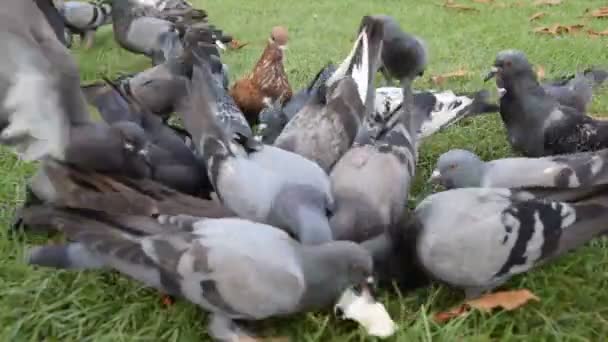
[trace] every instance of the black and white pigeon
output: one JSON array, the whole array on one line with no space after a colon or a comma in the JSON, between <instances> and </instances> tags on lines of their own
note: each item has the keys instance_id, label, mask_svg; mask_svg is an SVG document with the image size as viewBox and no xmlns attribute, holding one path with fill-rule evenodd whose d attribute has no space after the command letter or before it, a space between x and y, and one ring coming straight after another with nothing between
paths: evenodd
<instances>
[{"instance_id":1,"label":"black and white pigeon","mask_svg":"<svg viewBox=\"0 0 608 342\"><path fill-rule=\"evenodd\" d=\"M608 122L597 120L574 108L562 105L552 96L547 93L539 83L530 63L523 52L515 50L506 50L498 53L491 72L486 77L486 81L495 76L497 87L504 89L500 102L500 114L506 129L511 146L528 157L534 157L590 151L594 151L608 147Z\"/></svg>"},{"instance_id":2,"label":"black and white pigeon","mask_svg":"<svg viewBox=\"0 0 608 342\"><path fill-rule=\"evenodd\" d=\"M112 20L114 36L118 44L125 49L133 53L145 55L152 59L154 65L160 64L169 59L177 57L183 52L183 48L179 32L177 26L173 22L159 18L153 15L157 12L155 7L149 5L146 1L132 0L112 0Z\"/></svg>"},{"instance_id":3,"label":"black and white pigeon","mask_svg":"<svg viewBox=\"0 0 608 342\"><path fill-rule=\"evenodd\" d=\"M76 165L82 168L102 172L114 172L134 177L143 177L149 175L149 169L147 156L149 143L142 128L130 122L118 122L112 125L92 122L80 86L79 73L75 62L66 47L61 44L38 8L30 1L9 0L0 10L0 37L6 52L1 56L0 71L0 94L3 105L0 109L0 143L13 148L24 160L38 160L48 157Z\"/></svg>"},{"instance_id":4,"label":"black and white pigeon","mask_svg":"<svg viewBox=\"0 0 608 342\"><path fill-rule=\"evenodd\" d=\"M273 144L286 125L307 103L311 98L315 98L320 88L322 88L330 77L335 72L336 68L332 63L327 63L315 76L308 86L294 94L285 104L281 103L279 98L277 102L266 107L260 112L259 119L259 123L257 129L256 139L266 144Z\"/></svg>"},{"instance_id":5,"label":"black and white pigeon","mask_svg":"<svg viewBox=\"0 0 608 342\"><path fill-rule=\"evenodd\" d=\"M243 218L258 222L270 224L286 230L304 244L318 244L332 240L327 214L332 209L333 201L328 176L317 164L298 155L273 146L263 145L253 139L241 135L234 137L224 130L217 115L220 99L215 91L217 83L213 78L208 62L200 58L199 65L194 66L192 79L188 86L188 96L183 108L177 111L182 118L185 128L191 133L194 143L205 162L208 175L219 199L225 206Z\"/></svg>"},{"instance_id":6,"label":"black and white pigeon","mask_svg":"<svg viewBox=\"0 0 608 342\"><path fill-rule=\"evenodd\" d=\"M570 201L593 193L597 191L603 191L608 183L608 150L602 150L595 152L584 152L568 155L551 156L539 158L529 158L521 157L505 158L484 162L479 156L467 150L455 149L442 154L437 161L437 165L430 178L431 182L438 183L449 189L471 187L524 189L534 192L536 196Z\"/></svg>"},{"instance_id":7,"label":"black and white pigeon","mask_svg":"<svg viewBox=\"0 0 608 342\"><path fill-rule=\"evenodd\" d=\"M276 140L274 145L285 150L293 152L314 161L322 167L326 172L330 172L331 168L351 146L357 134L363 118L373 110L373 100L374 92L373 81L379 62L379 54L382 44L382 25L380 21L367 20L358 33L354 46L347 57L327 81L318 90L315 97L311 98L305 106L290 120Z\"/></svg>"},{"instance_id":8,"label":"black and white pigeon","mask_svg":"<svg viewBox=\"0 0 608 342\"><path fill-rule=\"evenodd\" d=\"M431 90L415 91L413 93L413 104L416 111L430 112L430 119L424 122L417 135L422 139L453 125L463 119L487 113L494 113L499 111L499 106L489 100L490 94L487 90L483 90L471 93L456 93L451 90L439 91ZM363 124L367 130L377 132L382 129L384 123L389 121L391 115L398 112L398 108L402 106L403 100L403 89L396 87L382 87L376 89L374 114L366 117Z\"/></svg>"},{"instance_id":9,"label":"black and white pigeon","mask_svg":"<svg viewBox=\"0 0 608 342\"><path fill-rule=\"evenodd\" d=\"M530 270L585 244L595 237L608 233L608 199L605 193L577 203L569 203L537 199L531 193L500 188L462 188L436 193L423 200L416 208L409 222L403 229L405 234L415 234L417 263L434 279L450 286L464 290L467 298L475 298L502 285L512 277ZM382 253L382 246L376 245L372 253Z\"/></svg>"},{"instance_id":10,"label":"black and white pigeon","mask_svg":"<svg viewBox=\"0 0 608 342\"><path fill-rule=\"evenodd\" d=\"M411 106L403 106L396 115L399 121L386 128L377 138L362 142L356 140L352 148L336 163L330 175L332 190L336 204L330 222L335 239L361 242L381 234L400 219L405 208L411 183L414 176L418 153L419 140L416 134L424 121L429 120L429 111L406 112L406 108Z\"/></svg>"},{"instance_id":11,"label":"black and white pigeon","mask_svg":"<svg viewBox=\"0 0 608 342\"><path fill-rule=\"evenodd\" d=\"M68 236L72 243L60 245L34 247L30 252L29 263L35 265L81 269L112 269L172 296L182 297L210 312L208 334L217 341L236 341L253 338L234 321L255 321L331 307L344 318L358 321L371 336L390 337L397 328L382 304L373 297L373 262L368 252L354 242L336 241L314 246L300 244L275 227L238 218L224 219L195 218L179 216L159 217L160 220L177 223L182 229L168 229L163 233L136 235L137 226L127 229L112 223L112 219L96 220L90 216L61 210L55 210L48 220Z\"/></svg>"},{"instance_id":12,"label":"black and white pigeon","mask_svg":"<svg viewBox=\"0 0 608 342\"><path fill-rule=\"evenodd\" d=\"M81 40L84 44L85 48L89 48L93 45L96 32L99 27L110 24L112 19L111 14L112 8L110 3L98 1L99 2L89 1L85 2L79 1L59 1L59 10L64 19L66 27L70 34L80 34Z\"/></svg>"}]
</instances>

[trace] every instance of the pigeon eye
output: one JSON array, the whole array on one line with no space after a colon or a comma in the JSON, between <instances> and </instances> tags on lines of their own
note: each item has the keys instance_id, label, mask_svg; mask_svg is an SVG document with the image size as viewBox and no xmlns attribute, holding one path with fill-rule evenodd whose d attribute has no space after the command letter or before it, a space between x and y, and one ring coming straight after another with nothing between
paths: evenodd
<instances>
[{"instance_id":1,"label":"pigeon eye","mask_svg":"<svg viewBox=\"0 0 608 342\"><path fill-rule=\"evenodd\" d=\"M457 166L456 164L450 164L448 168L451 170L455 169Z\"/></svg>"}]
</instances>

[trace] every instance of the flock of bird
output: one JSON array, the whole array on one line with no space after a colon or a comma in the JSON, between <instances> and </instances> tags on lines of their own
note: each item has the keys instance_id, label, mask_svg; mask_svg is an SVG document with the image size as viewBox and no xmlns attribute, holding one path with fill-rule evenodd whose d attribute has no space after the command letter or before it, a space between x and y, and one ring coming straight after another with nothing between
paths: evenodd
<instances>
[{"instance_id":1,"label":"flock of bird","mask_svg":"<svg viewBox=\"0 0 608 342\"><path fill-rule=\"evenodd\" d=\"M363 16L351 51L341 63L325 65L304 89L293 93L282 63L289 38L285 27L274 27L254 71L230 85L219 52L233 39L208 22L207 13L181 0L115 0L104 3L64 2L54 4L49 0L7 0L0 10L0 42L5 47L0 59L0 142L26 160L39 160L39 168L28 184L27 198L13 226L64 232L68 242L31 248L29 264L66 269L113 269L169 295L183 297L210 312L209 333L216 340L234 341L251 334L236 323L332 307L338 316L359 322L371 336L389 337L397 328L384 306L374 298L375 283L407 285L434 280L464 290L467 298L475 298L504 284L508 279L553 259L608 231L608 149L608 124L584 113L595 91L608 76L607 71L594 67L550 83L541 84L523 52L512 50L499 52L486 79L495 77L500 96L499 104L490 102L488 92L462 93L412 90L412 82L425 72L428 56L425 41L402 30L395 18L383 15ZM413 210L406 209L410 185L415 174L419 142L462 118L499 111L512 146L524 156L485 162L468 150L450 150L440 157L430 180L447 188L426 198ZM111 23L119 46L150 58L154 66L139 73L82 86L76 64L68 49L72 34L79 34L89 47L99 26ZM386 86L375 88L373 78L380 70ZM93 121L87 105L96 107L103 120ZM174 112L184 127L168 123Z\"/></svg>"}]
</instances>

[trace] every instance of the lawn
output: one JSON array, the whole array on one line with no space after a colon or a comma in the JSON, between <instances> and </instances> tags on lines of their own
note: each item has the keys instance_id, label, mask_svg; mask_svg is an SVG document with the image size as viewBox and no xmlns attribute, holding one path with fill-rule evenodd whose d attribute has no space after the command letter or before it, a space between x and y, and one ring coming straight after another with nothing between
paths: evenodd
<instances>
[{"instance_id":1,"label":"lawn","mask_svg":"<svg viewBox=\"0 0 608 342\"><path fill-rule=\"evenodd\" d=\"M248 71L260 55L272 25L283 24L289 28L290 38L286 67L292 87L299 89L328 61L339 62L348 52L361 16L373 13L386 13L395 16L405 29L426 39L430 50L430 62L425 76L415 83L418 88L435 87L429 77L461 69L471 71L468 77L447 81L441 88L472 91L494 86L482 83L482 75L490 66L498 50L513 48L524 50L533 63L542 65L548 78L569 73L593 64L607 64L608 38L591 39L585 32L588 27L600 31L608 28L607 20L581 18L587 8L596 8L606 4L601 0L564 0L557 6L534 6L531 1L494 0L494 4L477 3L470 0L455 0L460 4L472 6L480 11L463 11L441 7L439 1L399 0L272 1L266 0L241 1L237 0L209 1L197 0L193 2L208 11L212 22L248 45L241 50L225 52L223 59L231 68L231 81ZM207 341L206 318L201 309L181 299L167 308L157 293L115 273L58 271L28 267L23 261L26 246L45 241L48 237L8 233L6 229L0 229L0 341ZM462 299L461 293L439 285L409 293L385 292L383 299L400 328L392 340L407 341L600 341L608 337L608 240L598 241L532 274L514 278L505 288L529 288L542 300L512 312L496 312L491 315L477 313L440 325L433 322L432 313L452 307ZM461 123L428 139L421 148L416 181L411 197L412 206L432 191L425 182L439 154L451 148L469 148L488 160L513 155L497 114ZM337 321L327 312L300 314L286 319L275 319L259 324L259 332L265 336L291 336L293 341L361 341L370 339L353 324ZM150 66L147 60L120 49L114 41L110 26L99 31L94 49L80 52L77 41L72 51L78 57L83 81L94 81L102 76L142 70ZM36 166L19 161L8 152L0 150L0 166L3 175L0 180L1 225L8 226L14 209L24 198L24 182ZM568 25L582 23L587 26L578 34L557 37L532 33L534 27L556 24ZM603 90L595 98L590 112L595 114L608 113L608 91ZM533 23L527 18L540 11L547 13ZM498 6L497 2L513 6Z\"/></svg>"}]
</instances>

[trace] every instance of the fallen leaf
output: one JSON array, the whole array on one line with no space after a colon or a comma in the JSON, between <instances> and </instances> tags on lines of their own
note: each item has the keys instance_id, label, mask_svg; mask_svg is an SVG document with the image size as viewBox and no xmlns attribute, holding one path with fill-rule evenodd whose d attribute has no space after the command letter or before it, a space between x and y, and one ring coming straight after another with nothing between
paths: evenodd
<instances>
[{"instance_id":1,"label":"fallen leaf","mask_svg":"<svg viewBox=\"0 0 608 342\"><path fill-rule=\"evenodd\" d=\"M488 312L496 308L503 308L504 310L511 311L524 305L531 300L540 301L540 299L530 291L526 289L520 290L497 292L485 295L477 299L471 300L464 303L445 312L441 312L434 315L434 320L440 323L445 322L453 318L461 316L469 312L471 308L474 308L481 311Z\"/></svg>"},{"instance_id":2,"label":"fallen leaf","mask_svg":"<svg viewBox=\"0 0 608 342\"><path fill-rule=\"evenodd\" d=\"M479 10L473 7L465 5L455 3L453 0L447 0L443 5L444 7L457 10L464 11L479 11Z\"/></svg>"},{"instance_id":3,"label":"fallen leaf","mask_svg":"<svg viewBox=\"0 0 608 342\"><path fill-rule=\"evenodd\" d=\"M461 69L454 71L439 75L433 76L431 77L432 81L435 85L441 85L445 83L448 79L459 78L465 77L469 75L471 73L465 69Z\"/></svg>"},{"instance_id":4,"label":"fallen leaf","mask_svg":"<svg viewBox=\"0 0 608 342\"><path fill-rule=\"evenodd\" d=\"M545 70L543 66L541 65L537 65L536 67L536 71L537 77L540 81L541 80L545 78Z\"/></svg>"},{"instance_id":5,"label":"fallen leaf","mask_svg":"<svg viewBox=\"0 0 608 342\"><path fill-rule=\"evenodd\" d=\"M603 31L596 31L592 29L590 29L586 31L589 35L593 37L608 36L608 29L607 29Z\"/></svg>"},{"instance_id":6,"label":"fallen leaf","mask_svg":"<svg viewBox=\"0 0 608 342\"><path fill-rule=\"evenodd\" d=\"M234 39L233 38L229 44L229 47L232 49L240 49L249 44L248 42L242 42L238 40Z\"/></svg>"},{"instance_id":7,"label":"fallen leaf","mask_svg":"<svg viewBox=\"0 0 608 342\"><path fill-rule=\"evenodd\" d=\"M588 12L587 16L593 17L596 18L604 18L608 17L608 7L602 7Z\"/></svg>"},{"instance_id":8,"label":"fallen leaf","mask_svg":"<svg viewBox=\"0 0 608 342\"><path fill-rule=\"evenodd\" d=\"M562 0L538 0L534 2L534 5L539 6L547 5L551 5L552 6L561 4Z\"/></svg>"},{"instance_id":9,"label":"fallen leaf","mask_svg":"<svg viewBox=\"0 0 608 342\"><path fill-rule=\"evenodd\" d=\"M546 13L544 12L538 12L534 14L529 18L529 21L533 21L538 19L546 15Z\"/></svg>"},{"instance_id":10,"label":"fallen leaf","mask_svg":"<svg viewBox=\"0 0 608 342\"><path fill-rule=\"evenodd\" d=\"M547 27L538 27L533 30L535 33L546 34L556 35L573 33L577 32L585 26L583 24L565 25L557 24Z\"/></svg>"}]
</instances>

